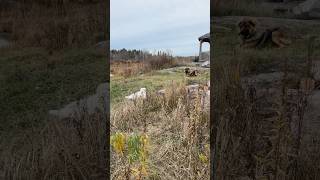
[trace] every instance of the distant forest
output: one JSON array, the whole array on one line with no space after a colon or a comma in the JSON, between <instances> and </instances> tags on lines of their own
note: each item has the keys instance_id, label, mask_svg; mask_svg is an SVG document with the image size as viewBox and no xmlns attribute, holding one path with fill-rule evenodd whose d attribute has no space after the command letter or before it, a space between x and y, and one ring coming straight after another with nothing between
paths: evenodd
<instances>
[{"instance_id":1,"label":"distant forest","mask_svg":"<svg viewBox=\"0 0 320 180\"><path fill-rule=\"evenodd\" d=\"M116 50L114 49L110 51L110 56L111 60L140 60L149 59L155 56L170 57L172 57L172 54L169 52L158 51L155 53L151 53L147 51L143 50L135 50L137 49L129 50L122 48L124 49Z\"/></svg>"}]
</instances>

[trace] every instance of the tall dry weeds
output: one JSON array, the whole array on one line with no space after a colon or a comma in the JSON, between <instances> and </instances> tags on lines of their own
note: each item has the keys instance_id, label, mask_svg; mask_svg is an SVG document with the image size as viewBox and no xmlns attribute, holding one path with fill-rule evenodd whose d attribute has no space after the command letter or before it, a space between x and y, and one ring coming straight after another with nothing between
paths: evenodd
<instances>
[{"instance_id":1,"label":"tall dry weeds","mask_svg":"<svg viewBox=\"0 0 320 180\"><path fill-rule=\"evenodd\" d=\"M107 1L98 1L89 3L66 1L16 1L12 7L1 12L0 27L4 24L9 24L6 29L10 33L11 39L16 47L42 47L51 50L60 50L64 48L77 47L89 47L100 41L107 39L108 30L107 19Z\"/></svg>"},{"instance_id":2,"label":"tall dry weeds","mask_svg":"<svg viewBox=\"0 0 320 180\"><path fill-rule=\"evenodd\" d=\"M152 56L147 59L136 60L132 60L118 61L120 60L111 61L111 73L117 75L123 76L124 77L128 77L139 74L143 74L157 70L174 67L181 64L186 62L180 59L176 59L171 56L155 55L153 56Z\"/></svg>"},{"instance_id":3,"label":"tall dry weeds","mask_svg":"<svg viewBox=\"0 0 320 180\"><path fill-rule=\"evenodd\" d=\"M280 83L275 92L275 96L267 97L261 97L262 90L244 83L246 68L245 61L241 59L240 54L236 54L223 62L216 62L214 65L214 85L213 96L214 102L213 106L214 110L214 127L213 131L216 136L212 136L214 143L213 172L216 179L270 179L274 180L295 179L317 179L319 176L319 164L317 161L320 156L316 150L319 146L319 142L304 143L301 147L302 129L306 120L304 118L304 112L307 107L306 98L308 92L298 88L296 95L289 94L296 85L302 78L296 75L301 72L304 77L310 77L311 65L311 60L310 50L304 68L299 70L293 65L288 62L288 57L281 65L281 69L284 74ZM297 133L291 126L293 122L298 127ZM257 98L257 92L261 94ZM292 78L298 78L293 81ZM264 88L269 87L266 84Z\"/></svg>"},{"instance_id":4,"label":"tall dry weeds","mask_svg":"<svg viewBox=\"0 0 320 180\"><path fill-rule=\"evenodd\" d=\"M15 138L1 140L0 170L1 174L1 179L84 179L106 179L108 175L106 155L109 152L104 148L107 142L105 134L104 123L105 119L101 113L89 116L84 112L81 117L72 119L62 120L51 119L53 120L46 123L46 126L40 129L31 130L22 134L15 134Z\"/></svg>"},{"instance_id":5,"label":"tall dry weeds","mask_svg":"<svg viewBox=\"0 0 320 180\"><path fill-rule=\"evenodd\" d=\"M185 84L178 85L174 83L166 88L166 94L160 95L153 93L149 93L147 100L139 100L135 102L125 102L117 107L113 108L111 114L111 133L122 132L127 134L136 133L143 133L150 137L149 169L147 179L209 179L209 148L208 144L209 136L208 126L209 122L209 112L201 107L199 96L191 101L188 97ZM114 151L112 151L111 158L111 164L112 178L119 178L124 176L122 170L126 165L116 156Z\"/></svg>"}]
</instances>

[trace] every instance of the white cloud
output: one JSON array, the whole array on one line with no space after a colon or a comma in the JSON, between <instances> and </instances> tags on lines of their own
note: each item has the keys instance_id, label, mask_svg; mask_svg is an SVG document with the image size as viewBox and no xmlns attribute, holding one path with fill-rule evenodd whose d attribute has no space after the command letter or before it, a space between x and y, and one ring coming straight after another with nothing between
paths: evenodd
<instances>
[{"instance_id":1,"label":"white cloud","mask_svg":"<svg viewBox=\"0 0 320 180\"><path fill-rule=\"evenodd\" d=\"M134 48L139 49L169 49L173 50L174 54L181 55L193 55L198 52L197 38L205 33L209 32L210 26L210 0L173 0L169 1L159 0L111 0L111 27L110 31L111 39L111 48L126 48L130 49Z\"/></svg>"}]
</instances>

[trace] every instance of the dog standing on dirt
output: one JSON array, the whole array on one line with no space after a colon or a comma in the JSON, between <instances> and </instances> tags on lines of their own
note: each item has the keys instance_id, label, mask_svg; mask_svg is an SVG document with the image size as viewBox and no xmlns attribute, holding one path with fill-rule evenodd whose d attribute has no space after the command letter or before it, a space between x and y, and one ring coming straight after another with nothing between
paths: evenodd
<instances>
[{"instance_id":1,"label":"dog standing on dirt","mask_svg":"<svg viewBox=\"0 0 320 180\"><path fill-rule=\"evenodd\" d=\"M239 34L238 34L241 40L241 47L248 48L263 48L269 45L280 48L288 46L291 42L291 41L287 39L284 32L281 28L277 27L273 28L269 28L261 32L260 33L257 29L257 22L255 19L251 18L244 18L237 24L239 28Z\"/></svg>"}]
</instances>

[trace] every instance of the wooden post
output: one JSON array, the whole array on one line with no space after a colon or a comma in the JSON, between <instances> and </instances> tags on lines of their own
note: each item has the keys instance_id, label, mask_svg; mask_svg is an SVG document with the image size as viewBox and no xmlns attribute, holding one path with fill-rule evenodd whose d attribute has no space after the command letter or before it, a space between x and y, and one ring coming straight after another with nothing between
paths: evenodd
<instances>
[{"instance_id":1,"label":"wooden post","mask_svg":"<svg viewBox=\"0 0 320 180\"><path fill-rule=\"evenodd\" d=\"M201 57L202 55L202 45L203 41L201 39L200 44L199 53L199 57L198 61L199 61L203 58Z\"/></svg>"}]
</instances>

